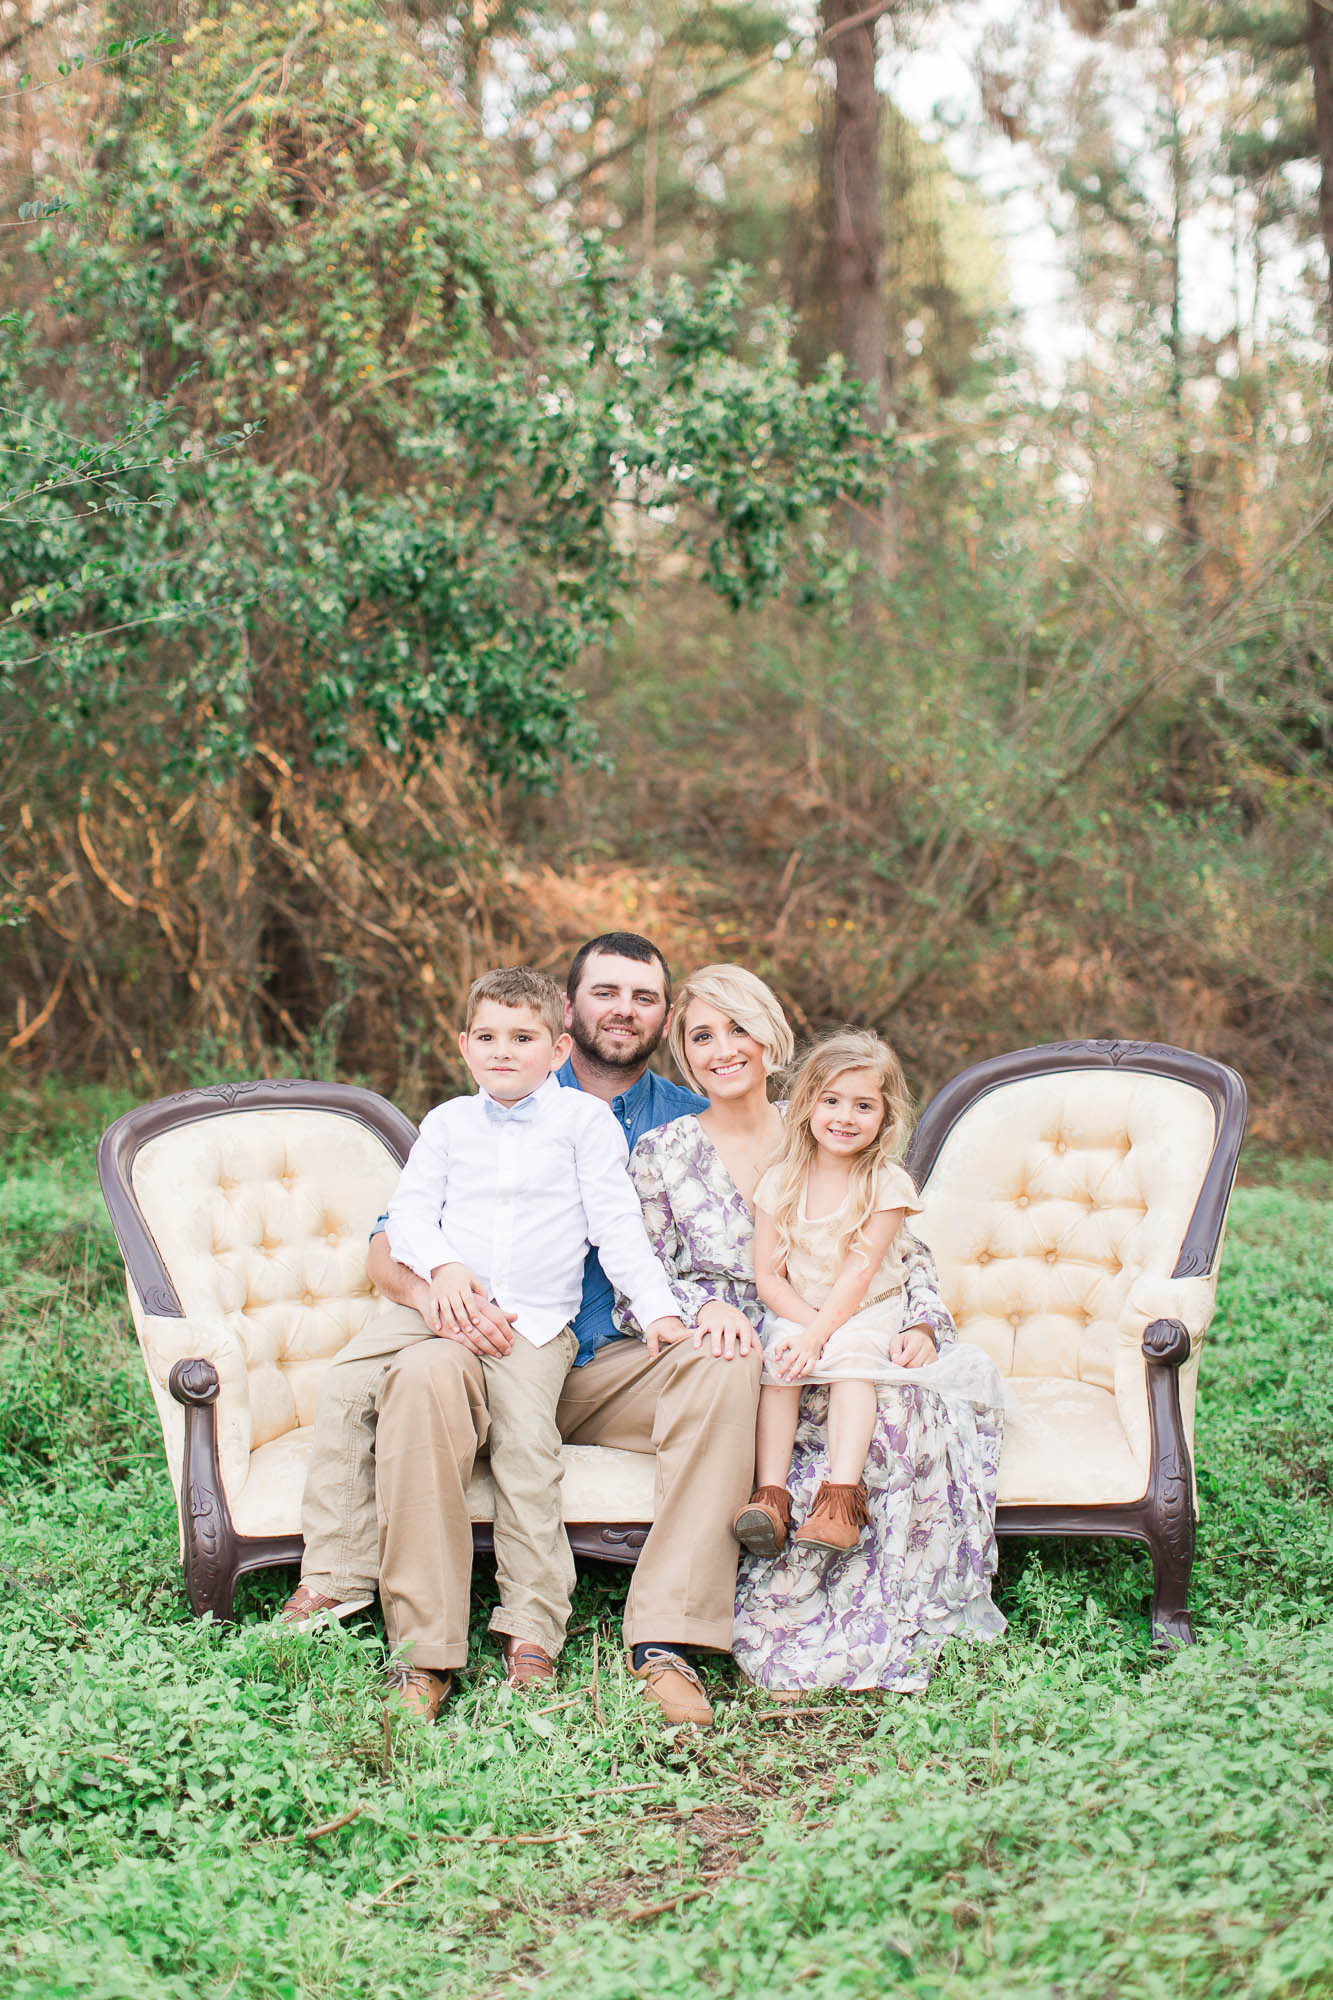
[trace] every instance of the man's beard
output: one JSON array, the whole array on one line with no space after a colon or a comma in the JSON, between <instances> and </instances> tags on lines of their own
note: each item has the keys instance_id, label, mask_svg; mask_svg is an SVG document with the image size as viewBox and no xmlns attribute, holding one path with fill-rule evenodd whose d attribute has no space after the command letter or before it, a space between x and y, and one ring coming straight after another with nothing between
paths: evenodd
<instances>
[{"instance_id":1,"label":"man's beard","mask_svg":"<svg viewBox=\"0 0 1333 2000\"><path fill-rule=\"evenodd\" d=\"M571 1037L580 1054L590 1063L612 1070L642 1068L660 1045L664 1030L646 1031L636 1035L629 1023L632 1039L608 1036L605 1025L592 1026L575 1003L570 1024Z\"/></svg>"}]
</instances>

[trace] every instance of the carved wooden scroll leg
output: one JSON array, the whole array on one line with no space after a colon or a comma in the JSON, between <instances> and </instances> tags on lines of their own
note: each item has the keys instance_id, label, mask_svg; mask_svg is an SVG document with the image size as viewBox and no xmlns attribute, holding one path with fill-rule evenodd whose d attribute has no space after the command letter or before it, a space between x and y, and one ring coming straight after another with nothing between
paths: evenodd
<instances>
[{"instance_id":1,"label":"carved wooden scroll leg","mask_svg":"<svg viewBox=\"0 0 1333 2000\"><path fill-rule=\"evenodd\" d=\"M1152 1322L1144 1331L1143 1350L1147 1364L1152 1470L1145 1506L1145 1520L1154 1568L1152 1627L1155 1644L1164 1650L1195 1642L1187 1605L1187 1594L1195 1547L1192 1463L1180 1409L1179 1368L1191 1353L1188 1333L1181 1323L1165 1319Z\"/></svg>"},{"instance_id":2,"label":"carved wooden scroll leg","mask_svg":"<svg viewBox=\"0 0 1333 2000\"><path fill-rule=\"evenodd\" d=\"M175 1363L168 1378L169 1393L185 1408L185 1438L181 1490L185 1581L190 1604L198 1616L210 1612L220 1623L231 1619L237 1571L237 1541L223 1489L218 1456L215 1405L221 1387L217 1371L209 1361L193 1357Z\"/></svg>"}]
</instances>

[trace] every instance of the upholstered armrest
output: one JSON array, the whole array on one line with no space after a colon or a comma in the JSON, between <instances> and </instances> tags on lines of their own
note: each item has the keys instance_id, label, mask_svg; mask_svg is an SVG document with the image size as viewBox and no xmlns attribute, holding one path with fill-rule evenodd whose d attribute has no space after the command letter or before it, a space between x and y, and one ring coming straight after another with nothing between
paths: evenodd
<instances>
[{"instance_id":1,"label":"upholstered armrest","mask_svg":"<svg viewBox=\"0 0 1333 2000\"><path fill-rule=\"evenodd\" d=\"M1215 1304L1215 1279L1201 1277L1165 1277L1145 1273L1131 1284L1119 1321L1122 1344L1141 1348L1144 1330L1158 1320L1176 1321L1185 1328L1190 1338L1191 1352L1196 1350L1211 1321Z\"/></svg>"},{"instance_id":2,"label":"upholstered armrest","mask_svg":"<svg viewBox=\"0 0 1333 2000\"><path fill-rule=\"evenodd\" d=\"M170 1381L177 1363L196 1359L210 1363L220 1383L216 1406L218 1458L225 1489L233 1500L244 1485L249 1469L252 1434L249 1383L245 1353L238 1338L220 1321L145 1314L139 1319L138 1332L163 1422L168 1460L178 1492L184 1437L184 1401Z\"/></svg>"},{"instance_id":3,"label":"upholstered armrest","mask_svg":"<svg viewBox=\"0 0 1333 2000\"><path fill-rule=\"evenodd\" d=\"M1178 1372L1181 1425L1185 1444L1192 1450L1196 1390L1200 1349L1215 1306L1215 1277L1168 1277L1149 1273L1139 1276L1130 1287L1119 1317L1115 1375L1116 1408L1135 1458L1147 1474L1151 1450L1148 1371L1152 1366L1175 1366Z\"/></svg>"},{"instance_id":4,"label":"upholstered armrest","mask_svg":"<svg viewBox=\"0 0 1333 2000\"><path fill-rule=\"evenodd\" d=\"M248 1402L248 1384L245 1354L237 1337L222 1322L169 1316L144 1314L139 1324L145 1359L153 1378L164 1388L168 1388L171 1370L179 1360L198 1358L208 1360L216 1367L223 1393L238 1394Z\"/></svg>"}]
</instances>

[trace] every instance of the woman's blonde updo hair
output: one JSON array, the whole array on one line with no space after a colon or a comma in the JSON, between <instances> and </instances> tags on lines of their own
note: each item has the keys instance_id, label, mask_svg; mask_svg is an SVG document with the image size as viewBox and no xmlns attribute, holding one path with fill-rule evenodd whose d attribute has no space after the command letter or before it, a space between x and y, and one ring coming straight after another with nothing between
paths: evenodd
<instances>
[{"instance_id":1,"label":"woman's blonde updo hair","mask_svg":"<svg viewBox=\"0 0 1333 2000\"><path fill-rule=\"evenodd\" d=\"M760 1044L766 1073L771 1074L790 1063L795 1047L792 1032L773 992L759 977L740 965L720 962L690 974L676 995L668 1037L669 1050L681 1074L692 1084L696 1081L685 1051L686 1017L690 1002L697 999L719 1009Z\"/></svg>"}]
</instances>

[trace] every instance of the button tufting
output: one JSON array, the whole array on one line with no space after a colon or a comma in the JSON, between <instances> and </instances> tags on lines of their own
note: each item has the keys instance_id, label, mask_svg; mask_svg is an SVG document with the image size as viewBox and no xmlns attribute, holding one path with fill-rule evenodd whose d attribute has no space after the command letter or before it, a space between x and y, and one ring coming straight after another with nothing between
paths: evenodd
<instances>
[{"instance_id":1,"label":"button tufting","mask_svg":"<svg viewBox=\"0 0 1333 2000\"><path fill-rule=\"evenodd\" d=\"M1066 1153L1068 1149L1067 1142L1063 1139L1058 1139L1055 1144L1055 1150L1057 1154L1062 1154Z\"/></svg>"},{"instance_id":2,"label":"button tufting","mask_svg":"<svg viewBox=\"0 0 1333 2000\"><path fill-rule=\"evenodd\" d=\"M1016 1328L1021 1324L1021 1315L1016 1312L1009 1314L1009 1321L1010 1325Z\"/></svg>"},{"instance_id":3,"label":"button tufting","mask_svg":"<svg viewBox=\"0 0 1333 2000\"><path fill-rule=\"evenodd\" d=\"M1029 1204L1029 1197L1025 1194L1017 1196L1016 1205L1020 1208L1026 1208Z\"/></svg>"},{"instance_id":4,"label":"button tufting","mask_svg":"<svg viewBox=\"0 0 1333 2000\"><path fill-rule=\"evenodd\" d=\"M1049 1249L1045 1254L1045 1261L1049 1264L1054 1264L1058 1258L1057 1250Z\"/></svg>"}]
</instances>

